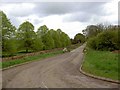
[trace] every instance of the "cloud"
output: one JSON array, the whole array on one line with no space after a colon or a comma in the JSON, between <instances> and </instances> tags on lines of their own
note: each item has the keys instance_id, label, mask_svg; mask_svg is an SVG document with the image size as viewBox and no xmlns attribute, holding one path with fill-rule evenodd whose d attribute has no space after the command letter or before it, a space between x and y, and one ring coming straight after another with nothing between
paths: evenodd
<instances>
[{"instance_id":1,"label":"cloud","mask_svg":"<svg viewBox=\"0 0 120 90\"><path fill-rule=\"evenodd\" d=\"M40 20L35 18L34 20L33 18L33 22L35 25L43 22L43 20Z\"/></svg>"},{"instance_id":2,"label":"cloud","mask_svg":"<svg viewBox=\"0 0 120 90\"><path fill-rule=\"evenodd\" d=\"M29 15L34 14L34 9L33 11L34 7L34 4L30 3L17 3L12 5L14 6L10 8L12 9L10 9L9 14L16 17L20 17L29 16Z\"/></svg>"},{"instance_id":3,"label":"cloud","mask_svg":"<svg viewBox=\"0 0 120 90\"><path fill-rule=\"evenodd\" d=\"M88 3L84 2L73 2L75 3L67 2L46 2L42 3L37 3L34 9L36 12L37 13L41 15L46 15L44 16L52 15L56 15L60 14L58 15L67 14L81 12L94 13L99 14L103 14L101 13L102 11L102 6L106 3L100 2L102 3L95 2L97 3L93 2L86 2Z\"/></svg>"},{"instance_id":4,"label":"cloud","mask_svg":"<svg viewBox=\"0 0 120 90\"><path fill-rule=\"evenodd\" d=\"M63 20L65 22L74 22L78 21L79 22L84 22L82 23L86 22L90 21L90 20L92 16L92 15L84 12L80 12L78 13L69 14L65 15L65 16Z\"/></svg>"},{"instance_id":5,"label":"cloud","mask_svg":"<svg viewBox=\"0 0 120 90\"><path fill-rule=\"evenodd\" d=\"M64 20L62 21L68 22L72 22L76 21L83 22L87 22L93 20L90 18L95 18L91 16L103 16L109 14L104 12L107 12L104 9L104 5L107 3L103 2L73 2L75 3L71 2L73 3L69 2L44 2L42 3L38 3L36 4L35 2L35 6L34 10L39 17L45 17L51 15L59 15L64 16Z\"/></svg>"},{"instance_id":6,"label":"cloud","mask_svg":"<svg viewBox=\"0 0 120 90\"><path fill-rule=\"evenodd\" d=\"M117 7L118 3L116 2L109 3L105 2L41 2L25 3L25 2L20 3L16 2L17 3L6 3L0 4L0 9L4 11L13 24L17 27L22 23L27 20L31 22L35 27L35 30L37 30L39 26L46 24L50 29L52 28L56 30L58 28L60 28L65 32L72 38L74 37L74 35L80 32L82 32L82 30L86 28L87 25L100 23L109 22L113 24L115 24L117 21L118 14L115 12L119 11L117 10L118 6ZM28 0L26 1L30 2Z\"/></svg>"},{"instance_id":7,"label":"cloud","mask_svg":"<svg viewBox=\"0 0 120 90\"><path fill-rule=\"evenodd\" d=\"M0 4L1 6L0 5L0 10L4 11L4 12L9 18L13 17L11 18L17 18L22 17L24 17L22 18L27 17L34 14L34 9L33 11L34 7L34 4L30 3L2 3L4 4Z\"/></svg>"}]
</instances>

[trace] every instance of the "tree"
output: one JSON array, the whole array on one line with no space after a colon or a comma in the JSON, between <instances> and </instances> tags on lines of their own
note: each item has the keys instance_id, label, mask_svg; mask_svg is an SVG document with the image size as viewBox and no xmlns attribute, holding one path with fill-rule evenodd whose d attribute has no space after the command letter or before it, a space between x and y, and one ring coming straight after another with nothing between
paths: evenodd
<instances>
[{"instance_id":1,"label":"tree","mask_svg":"<svg viewBox=\"0 0 120 90\"><path fill-rule=\"evenodd\" d=\"M45 51L47 49L53 49L54 47L54 41L50 34L48 33L50 32L46 33L42 38L42 41L44 45L44 46Z\"/></svg>"},{"instance_id":2,"label":"tree","mask_svg":"<svg viewBox=\"0 0 120 90\"><path fill-rule=\"evenodd\" d=\"M79 33L77 34L76 34L74 38L74 42L75 44L78 43L84 43L85 41L85 36L83 34Z\"/></svg>"},{"instance_id":3,"label":"tree","mask_svg":"<svg viewBox=\"0 0 120 90\"><path fill-rule=\"evenodd\" d=\"M57 29L57 31L53 30L54 29L49 30L46 25L42 25L44 26L40 26L38 29L37 33L40 38L41 36L42 41L44 45L44 49L50 49L62 47L66 47L66 46L71 44L71 42L69 36L63 32L61 31L63 30Z\"/></svg>"},{"instance_id":4,"label":"tree","mask_svg":"<svg viewBox=\"0 0 120 90\"><path fill-rule=\"evenodd\" d=\"M37 34L39 38L41 38L43 45L43 49L46 49L44 50L49 49L53 49L54 47L54 41L51 35L50 36L51 32L50 34L48 27L45 25L41 26L38 28Z\"/></svg>"},{"instance_id":5,"label":"tree","mask_svg":"<svg viewBox=\"0 0 120 90\"><path fill-rule=\"evenodd\" d=\"M16 39L14 38L7 40L4 42L6 47L5 50L10 56L13 56L17 51Z\"/></svg>"},{"instance_id":6,"label":"tree","mask_svg":"<svg viewBox=\"0 0 120 90\"><path fill-rule=\"evenodd\" d=\"M49 30L46 25L42 25L44 26L40 26L38 29L37 33L39 36L40 37L44 36L48 31Z\"/></svg>"},{"instance_id":7,"label":"tree","mask_svg":"<svg viewBox=\"0 0 120 90\"><path fill-rule=\"evenodd\" d=\"M43 49L44 43L43 45L42 40L40 37L36 36L36 37L33 42L32 49L36 51L44 50Z\"/></svg>"},{"instance_id":8,"label":"tree","mask_svg":"<svg viewBox=\"0 0 120 90\"><path fill-rule=\"evenodd\" d=\"M65 33L64 32L60 32L60 40L63 48L64 47L69 46L71 43L69 36Z\"/></svg>"},{"instance_id":9,"label":"tree","mask_svg":"<svg viewBox=\"0 0 120 90\"><path fill-rule=\"evenodd\" d=\"M35 37L34 26L32 25L33 24L27 21L26 21L20 25L17 31L17 38L21 44L21 46L20 44L21 48L26 50L27 53L28 51L28 50L32 49L33 43L35 39Z\"/></svg>"},{"instance_id":10,"label":"tree","mask_svg":"<svg viewBox=\"0 0 120 90\"><path fill-rule=\"evenodd\" d=\"M52 29L48 31L50 32L50 34L52 37L54 41L54 44L55 48L60 48L61 46L60 37L58 32Z\"/></svg>"},{"instance_id":11,"label":"tree","mask_svg":"<svg viewBox=\"0 0 120 90\"><path fill-rule=\"evenodd\" d=\"M83 34L87 37L85 38L90 38L96 36L98 36L96 35L103 31L104 28L106 28L102 26L104 25L100 24L98 25L91 25L87 26L87 28L81 32L83 32Z\"/></svg>"},{"instance_id":12,"label":"tree","mask_svg":"<svg viewBox=\"0 0 120 90\"><path fill-rule=\"evenodd\" d=\"M2 41L2 50L9 53L10 54L12 54L16 52L16 48L17 50L15 43L16 45L15 38L15 33L16 27L12 25L10 21L7 17L3 11L0 11L1 16L2 18L2 22L0 26L1 27L3 28L1 30L0 28L0 32L3 34L1 35Z\"/></svg>"}]
</instances>

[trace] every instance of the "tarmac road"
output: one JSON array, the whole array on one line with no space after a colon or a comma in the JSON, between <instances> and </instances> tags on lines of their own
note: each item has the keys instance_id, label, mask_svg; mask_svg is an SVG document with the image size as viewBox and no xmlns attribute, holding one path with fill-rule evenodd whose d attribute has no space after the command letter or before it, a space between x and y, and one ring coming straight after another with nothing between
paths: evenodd
<instances>
[{"instance_id":1,"label":"tarmac road","mask_svg":"<svg viewBox=\"0 0 120 90\"><path fill-rule=\"evenodd\" d=\"M42 60L33 62L31 63L16 67L6 70L5 69L2 73L3 79L3 88L117 88L118 86L118 84L108 82L95 79L88 77L84 75L79 72L80 65L82 61L83 57L83 53L82 52L85 46L86 45L82 45L82 46L70 52L60 55Z\"/></svg>"}]
</instances>

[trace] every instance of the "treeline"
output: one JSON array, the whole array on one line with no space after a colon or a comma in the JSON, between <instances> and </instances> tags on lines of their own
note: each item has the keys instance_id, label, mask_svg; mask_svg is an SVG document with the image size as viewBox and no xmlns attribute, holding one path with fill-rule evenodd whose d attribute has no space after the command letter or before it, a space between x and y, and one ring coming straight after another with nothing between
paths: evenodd
<instances>
[{"instance_id":1,"label":"treeline","mask_svg":"<svg viewBox=\"0 0 120 90\"><path fill-rule=\"evenodd\" d=\"M120 50L120 41L119 37L120 33L120 26L114 25L110 25L106 26L101 24L97 25L93 25L87 26L88 27L84 30L83 31L83 32L87 39L87 46L88 46L93 49L98 50L106 50L111 51L116 50Z\"/></svg>"},{"instance_id":2,"label":"treeline","mask_svg":"<svg viewBox=\"0 0 120 90\"><path fill-rule=\"evenodd\" d=\"M10 54L11 55L12 55L19 51L24 50L27 52L29 52L29 50L36 51L52 49L57 48L65 47L70 45L71 43L69 36L60 29L55 30L51 29L50 29L45 25L39 27L36 33L34 30L34 25L28 21L23 22L19 27L18 29L13 25L12 25L10 21L7 17L4 12L1 11L0 13L2 17L0 17L2 19L2 23L1 25L2 29L0 29L0 31L2 34L0 36L2 38L2 42L0 42L1 46L2 44L2 49L3 53L5 52Z\"/></svg>"}]
</instances>

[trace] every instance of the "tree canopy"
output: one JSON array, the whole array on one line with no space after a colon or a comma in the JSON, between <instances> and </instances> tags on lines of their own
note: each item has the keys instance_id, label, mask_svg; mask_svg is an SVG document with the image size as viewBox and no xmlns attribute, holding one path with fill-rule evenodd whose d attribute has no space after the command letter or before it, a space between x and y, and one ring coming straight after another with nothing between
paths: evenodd
<instances>
[{"instance_id":1,"label":"tree canopy","mask_svg":"<svg viewBox=\"0 0 120 90\"><path fill-rule=\"evenodd\" d=\"M20 25L17 31L17 37L18 39L21 43L21 47L25 49L26 51L27 53L28 51L28 50L32 48L33 43L35 39L35 37L34 26L32 25L33 24L27 21L26 21Z\"/></svg>"},{"instance_id":2,"label":"tree canopy","mask_svg":"<svg viewBox=\"0 0 120 90\"><path fill-rule=\"evenodd\" d=\"M15 53L17 48L16 47L14 44L16 43L15 40L15 33L16 27L13 25L12 24L8 18L7 17L5 13L1 11L0 10L0 14L2 18L2 22L0 26L1 27L3 28L1 30L0 28L0 32L3 34L1 34L2 42L2 50L5 51L6 51L12 54Z\"/></svg>"},{"instance_id":3,"label":"tree canopy","mask_svg":"<svg viewBox=\"0 0 120 90\"><path fill-rule=\"evenodd\" d=\"M76 34L74 38L74 42L75 44L78 43L84 43L85 41L85 36L83 34L79 33L77 34Z\"/></svg>"},{"instance_id":4,"label":"tree canopy","mask_svg":"<svg viewBox=\"0 0 120 90\"><path fill-rule=\"evenodd\" d=\"M2 42L1 43L3 52L7 52L11 54L13 54L17 52L21 51L25 50L24 51L28 52L32 50L33 51L45 50L49 49L60 48L65 47L71 44L69 36L64 32L60 29L55 30L53 29L49 29L46 25L40 26L36 32L35 33L34 26L31 22L27 21L26 21L19 25L18 29L13 25L12 24L5 14L5 13L1 11L0 13L2 17L1 16L2 20L2 25L1 23L2 30L0 30L1 34L2 33L0 37L2 38Z\"/></svg>"}]
</instances>

